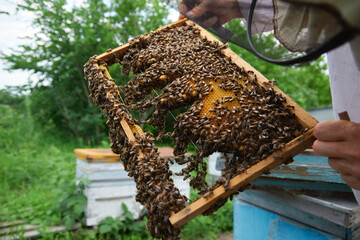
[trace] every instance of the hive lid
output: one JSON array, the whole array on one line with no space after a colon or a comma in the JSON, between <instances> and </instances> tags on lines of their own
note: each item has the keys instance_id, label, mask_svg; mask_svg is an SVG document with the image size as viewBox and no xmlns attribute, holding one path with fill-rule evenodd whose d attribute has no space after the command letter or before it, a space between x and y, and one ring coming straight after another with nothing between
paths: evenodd
<instances>
[{"instance_id":1,"label":"hive lid","mask_svg":"<svg viewBox=\"0 0 360 240\"><path fill-rule=\"evenodd\" d=\"M118 154L113 153L111 149L74 149L74 152L77 158L84 161L91 162L120 162L120 159Z\"/></svg>"},{"instance_id":2,"label":"hive lid","mask_svg":"<svg viewBox=\"0 0 360 240\"><path fill-rule=\"evenodd\" d=\"M114 162L121 162L120 158L118 154L113 153L111 149L74 149L74 152L77 158L83 161L90 162L88 163ZM169 147L159 147L158 150L159 153L161 158L173 158L174 156L173 152L173 148Z\"/></svg>"}]
</instances>

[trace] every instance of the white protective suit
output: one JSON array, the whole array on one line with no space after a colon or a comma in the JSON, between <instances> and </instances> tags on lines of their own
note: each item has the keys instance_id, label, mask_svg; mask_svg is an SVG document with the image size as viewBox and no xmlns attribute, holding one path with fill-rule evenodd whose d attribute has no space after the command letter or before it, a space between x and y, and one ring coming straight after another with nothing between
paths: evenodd
<instances>
[{"instance_id":1,"label":"white protective suit","mask_svg":"<svg viewBox=\"0 0 360 240\"><path fill-rule=\"evenodd\" d=\"M338 113L347 111L352 122L360 123L360 36L353 40L327 53L328 69L329 69L331 90L333 104L333 108L335 119L339 119ZM318 16L306 17L300 14L299 18L295 18L291 19L291 14L280 14L279 21L275 18L275 24L279 23L278 27L284 27L288 23L291 27L288 35L292 37L287 38L286 32L283 41L289 42L289 44L293 44L295 48L300 46L300 48L306 47L307 41L315 41L321 37L316 37L317 30L314 34L309 34L309 37L299 34L297 39L293 38L293 33L297 31L301 32L301 28L312 27L316 21L319 21ZM252 33L257 33L265 29L270 30L274 27L272 19L274 18L274 10L270 6L279 1L267 0L257 0L259 5L268 7L255 9L252 28ZM355 1L357 6L352 5L353 9L346 8L341 11L348 11L347 17L352 16L352 25L359 25L360 15L356 9L359 5L359 1ZM248 15L248 7L252 0L238 0L239 6L246 21ZM360 191L353 189L354 195L360 205ZM323 20L319 25L323 24L334 25L333 20ZM334 1L335 4L341 4L341 1ZM323 0L316 0L320 2Z\"/></svg>"}]
</instances>

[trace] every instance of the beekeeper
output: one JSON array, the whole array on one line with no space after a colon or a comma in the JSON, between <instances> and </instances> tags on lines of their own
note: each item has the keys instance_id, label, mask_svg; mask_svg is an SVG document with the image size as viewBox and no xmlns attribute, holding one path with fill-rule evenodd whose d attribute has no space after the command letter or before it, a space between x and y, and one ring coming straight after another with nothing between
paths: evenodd
<instances>
[{"instance_id":1,"label":"beekeeper","mask_svg":"<svg viewBox=\"0 0 360 240\"><path fill-rule=\"evenodd\" d=\"M247 27L249 44L243 44L251 47L250 51L264 60L283 65L295 64L313 59L326 52L329 72L334 114L336 120L320 122L314 129L314 134L317 139L313 144L313 148L316 154L328 157L330 166L341 174L342 179L354 190L355 197L360 204L360 58L360 1L346 0L341 1L333 0L262 0L257 1L245 0L202 0L192 4L188 1L184 1L179 4L179 11L188 18L194 20L200 20L201 24L206 27L216 26L215 31L222 24L227 22L234 18L244 18ZM275 58L259 51L251 39L252 35L272 30L275 37L281 45L291 52L290 56L281 55L283 59ZM339 113L347 112L351 121L339 120ZM219 36L226 31L218 30ZM228 40L231 36L222 36Z\"/></svg>"}]
</instances>

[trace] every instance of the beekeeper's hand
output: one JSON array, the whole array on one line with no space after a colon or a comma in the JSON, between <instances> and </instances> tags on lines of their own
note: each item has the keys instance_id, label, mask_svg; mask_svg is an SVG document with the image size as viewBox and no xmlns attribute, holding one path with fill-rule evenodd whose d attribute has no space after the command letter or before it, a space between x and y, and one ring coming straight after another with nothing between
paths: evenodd
<instances>
[{"instance_id":1,"label":"beekeeper's hand","mask_svg":"<svg viewBox=\"0 0 360 240\"><path fill-rule=\"evenodd\" d=\"M190 10L183 1L179 5L179 9L180 13L189 19L195 20L200 19L204 14L208 12L212 14L213 16L203 21L202 24L205 26L211 26L215 24L218 20L222 24L227 22L234 18L238 18L242 17L240 9L237 0L187 0L190 1L194 1L198 4Z\"/></svg>"},{"instance_id":2,"label":"beekeeper's hand","mask_svg":"<svg viewBox=\"0 0 360 240\"><path fill-rule=\"evenodd\" d=\"M330 158L328 161L331 167L341 174L342 179L352 188L360 190L360 124L348 121L340 120L341 121L328 120L320 123L314 128L314 135L317 139L313 145L313 149L316 154Z\"/></svg>"}]
</instances>

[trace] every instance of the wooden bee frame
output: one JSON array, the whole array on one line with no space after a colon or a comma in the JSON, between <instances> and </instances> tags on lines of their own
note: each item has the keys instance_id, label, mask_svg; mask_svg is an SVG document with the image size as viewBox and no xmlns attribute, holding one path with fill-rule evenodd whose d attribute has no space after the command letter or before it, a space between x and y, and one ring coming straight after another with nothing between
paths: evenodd
<instances>
[{"instance_id":1,"label":"wooden bee frame","mask_svg":"<svg viewBox=\"0 0 360 240\"><path fill-rule=\"evenodd\" d=\"M318 122L314 118L279 89L274 85L274 91L281 94L286 100L286 104L293 107L292 111L301 125L309 130L302 135L287 143L284 148L272 154L265 159L248 168L245 172L238 175L231 179L229 183L229 190L225 190L223 186L216 188L211 195L206 198L202 197L180 211L172 215L169 219L174 228L180 227L198 215L204 212L219 200L227 197L244 188L251 182L270 170L288 161L294 156L311 146L315 139L313 136L313 129ZM112 79L108 71L106 65L110 65L115 58L130 47L132 43L128 43L96 57L96 60L101 63L100 67L105 70L105 74L108 79ZM244 68L244 70L254 72L257 77L258 83L261 85L268 81L264 76L228 48L224 48L224 52L225 56L230 57L233 62L237 65ZM134 131L140 134L144 134L139 126L131 125L123 118L120 123L129 141L135 141ZM156 30L161 31L168 28L172 28L188 24L194 24L191 20L183 19ZM200 31L200 35L208 40L218 42L221 46L222 43L199 25L195 25ZM141 158L142 154L140 151L139 155ZM144 36L145 39L149 36Z\"/></svg>"}]
</instances>

